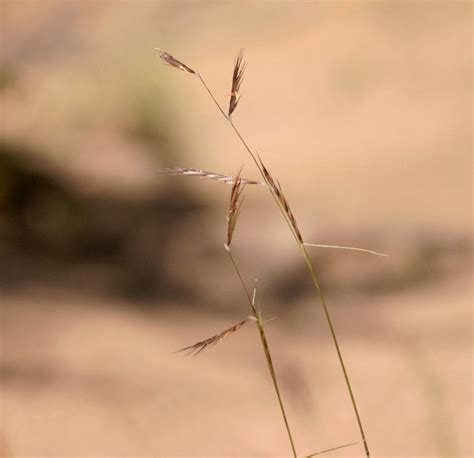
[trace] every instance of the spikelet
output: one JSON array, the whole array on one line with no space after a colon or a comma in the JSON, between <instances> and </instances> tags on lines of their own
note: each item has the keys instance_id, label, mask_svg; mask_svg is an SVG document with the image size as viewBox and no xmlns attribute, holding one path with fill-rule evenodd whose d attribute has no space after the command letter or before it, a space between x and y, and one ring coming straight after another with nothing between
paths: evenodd
<instances>
[{"instance_id":1,"label":"spikelet","mask_svg":"<svg viewBox=\"0 0 474 458\"><path fill-rule=\"evenodd\" d=\"M207 348L223 341L225 338L239 330L248 320L248 319L243 320L219 333L207 339L201 341L189 346L182 348L176 352L185 352L187 351L194 356L198 355L201 352Z\"/></svg>"},{"instance_id":2,"label":"spikelet","mask_svg":"<svg viewBox=\"0 0 474 458\"><path fill-rule=\"evenodd\" d=\"M242 193L245 187L245 184L240 177L240 172L239 172L234 182L232 187L230 201L227 218L228 223L227 232L227 238L225 246L227 250L229 249L240 212L243 199L242 198Z\"/></svg>"},{"instance_id":3,"label":"spikelet","mask_svg":"<svg viewBox=\"0 0 474 458\"><path fill-rule=\"evenodd\" d=\"M173 57L172 55L164 51L163 51L159 48L155 48L156 51L158 51L158 55L164 64L174 67L183 71L189 74L196 74L196 72L186 65Z\"/></svg>"},{"instance_id":4,"label":"spikelet","mask_svg":"<svg viewBox=\"0 0 474 458\"><path fill-rule=\"evenodd\" d=\"M207 179L216 181L227 184L233 184L236 180L235 176L206 171L202 169L174 167L175 168L168 168L158 171L161 173L168 175L173 175L194 176L199 177L202 179ZM251 180L239 177L242 184L257 184L261 185L264 183L257 181Z\"/></svg>"},{"instance_id":5,"label":"spikelet","mask_svg":"<svg viewBox=\"0 0 474 458\"><path fill-rule=\"evenodd\" d=\"M239 54L235 60L234 65L232 81L232 87L230 97L229 107L228 114L229 118L235 110L239 102L241 96L240 89L243 79L244 71L245 73L246 64L243 60L243 50L240 50Z\"/></svg>"},{"instance_id":6,"label":"spikelet","mask_svg":"<svg viewBox=\"0 0 474 458\"><path fill-rule=\"evenodd\" d=\"M269 171L265 166L261 158L259 156L259 160L262 173L263 173L268 184L271 187L272 191L281 204L287 216L290 223L299 242L302 244L304 243L301 233L299 229L295 218L292 212L288 202L284 194L280 183L275 181Z\"/></svg>"}]
</instances>

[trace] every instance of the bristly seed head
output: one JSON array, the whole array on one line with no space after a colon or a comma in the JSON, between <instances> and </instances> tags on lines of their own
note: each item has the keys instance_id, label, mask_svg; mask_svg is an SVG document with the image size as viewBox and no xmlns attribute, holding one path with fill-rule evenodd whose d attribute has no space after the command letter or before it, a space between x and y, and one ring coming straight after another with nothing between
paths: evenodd
<instances>
[{"instance_id":1,"label":"bristly seed head","mask_svg":"<svg viewBox=\"0 0 474 458\"><path fill-rule=\"evenodd\" d=\"M229 249L240 212L243 199L242 198L242 193L245 187L245 184L240 177L240 170L235 180L232 187L229 208L227 218L228 222L226 246L226 249Z\"/></svg>"},{"instance_id":2,"label":"bristly seed head","mask_svg":"<svg viewBox=\"0 0 474 458\"><path fill-rule=\"evenodd\" d=\"M236 177L229 175L206 171L202 169L188 168L175 167L173 168L167 168L158 172L168 175L197 176L203 179L207 179L216 181L227 184L234 184ZM239 177L240 181L244 184L254 184L263 185L263 183L258 181L251 180Z\"/></svg>"},{"instance_id":3,"label":"bristly seed head","mask_svg":"<svg viewBox=\"0 0 474 458\"><path fill-rule=\"evenodd\" d=\"M243 79L244 73L246 68L246 64L243 60L243 50L240 50L239 54L235 60L234 65L233 75L232 82L232 90L231 90L228 114L229 118L235 110L238 104L241 97L240 89Z\"/></svg>"},{"instance_id":4,"label":"bristly seed head","mask_svg":"<svg viewBox=\"0 0 474 458\"><path fill-rule=\"evenodd\" d=\"M166 64L179 69L187 73L192 74L196 74L196 72L186 65L173 57L172 55L168 53L163 51L159 48L155 48L156 51L158 51L159 58Z\"/></svg>"},{"instance_id":5,"label":"bristly seed head","mask_svg":"<svg viewBox=\"0 0 474 458\"><path fill-rule=\"evenodd\" d=\"M303 238L300 231L295 218L292 212L288 202L282 190L281 184L275 181L273 177L265 166L261 158L259 157L260 166L263 174L267 182L275 196L279 201L284 211L285 212L297 238L300 243L304 243Z\"/></svg>"},{"instance_id":6,"label":"bristly seed head","mask_svg":"<svg viewBox=\"0 0 474 458\"><path fill-rule=\"evenodd\" d=\"M179 352L183 352L187 351L194 356L198 355L201 352L207 348L223 341L223 339L239 330L248 320L248 318L226 329L220 333L213 336L209 338L186 347L177 351Z\"/></svg>"}]
</instances>

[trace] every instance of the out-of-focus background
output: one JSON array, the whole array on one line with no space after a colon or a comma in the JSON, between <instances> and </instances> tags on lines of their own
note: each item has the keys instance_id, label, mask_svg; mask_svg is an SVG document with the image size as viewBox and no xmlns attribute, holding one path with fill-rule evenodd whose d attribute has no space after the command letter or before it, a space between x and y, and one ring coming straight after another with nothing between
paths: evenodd
<instances>
[{"instance_id":1,"label":"out-of-focus background","mask_svg":"<svg viewBox=\"0 0 474 458\"><path fill-rule=\"evenodd\" d=\"M250 323L222 343L191 359L172 352L214 334L249 315L247 303L224 250L229 187L212 181L159 175L158 169L180 165L233 174L242 166L245 178L258 178L254 166L196 78L160 63L153 48L160 46L202 73L222 104L227 106L234 55L243 47L248 64L241 102L234 116L235 123L281 183L308 242L358 246L389 253L389 259L356 252L315 248L311 251L336 327L374 457L472 457L471 189L472 185L472 4L468 2L183 2L1 1L0 217L1 395L0 448L4 456L289 456L290 450L255 327ZM258 276L258 295L266 318L268 335L298 450L301 455L359 440L357 426L322 311L292 237L264 187L248 187L232 250L249 284ZM361 445L334 452L332 456L364 456Z\"/></svg>"}]
</instances>

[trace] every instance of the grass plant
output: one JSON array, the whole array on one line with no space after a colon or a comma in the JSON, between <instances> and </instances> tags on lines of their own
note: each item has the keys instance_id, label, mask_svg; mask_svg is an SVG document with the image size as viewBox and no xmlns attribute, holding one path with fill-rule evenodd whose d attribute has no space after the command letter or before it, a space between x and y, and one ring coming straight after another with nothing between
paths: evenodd
<instances>
[{"instance_id":1,"label":"grass plant","mask_svg":"<svg viewBox=\"0 0 474 458\"><path fill-rule=\"evenodd\" d=\"M362 443L366 457L370 458L369 446L348 372L344 360L331 315L324 296L312 261L307 247L333 248L360 251L382 256L387 255L370 250L345 246L316 244L305 241L279 181L274 177L261 157L251 149L232 118L241 98L241 87L246 66L241 50L234 62L229 105L226 113L221 106L201 74L175 58L170 54L157 48L159 57L163 63L196 77L200 82L253 161L262 178L262 182L240 178L240 172L235 176L205 171L200 169L180 168L166 169L162 172L172 175L197 176L203 179L209 179L232 185L230 203L227 216L228 221L226 242L224 246L237 275L252 313L248 318L213 336L181 350L190 351L195 355L240 329L249 320L256 321L262 346L290 443L293 456L297 456L295 443L283 402L267 338L265 332L261 309L256 302L256 290L251 294L230 248L233 235L241 209L242 195L246 185L263 184L272 196L296 242L312 281L317 296L322 306L346 385L362 442L346 444L305 456L311 457L342 448Z\"/></svg>"}]
</instances>

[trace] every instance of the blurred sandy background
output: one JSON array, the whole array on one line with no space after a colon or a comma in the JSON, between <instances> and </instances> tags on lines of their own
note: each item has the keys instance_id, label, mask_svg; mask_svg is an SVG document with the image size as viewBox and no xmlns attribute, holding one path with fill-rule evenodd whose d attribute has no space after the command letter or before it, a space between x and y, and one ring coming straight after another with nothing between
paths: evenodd
<instances>
[{"instance_id":1,"label":"blurred sandy background","mask_svg":"<svg viewBox=\"0 0 474 458\"><path fill-rule=\"evenodd\" d=\"M202 73L223 104L227 104L233 60L240 47L245 49L248 67L235 122L281 182L308 242L360 246L390 253L389 259L359 253L316 249L312 252L334 319L374 457L472 457L472 110L472 4L468 2L375 2L173 1L166 2L78 1L1 1L0 125L0 269L1 357L0 453L8 457L219 456L289 456L289 448L256 331L251 324L196 358L186 358L171 352L224 329L248 314L246 303L223 248L229 187L192 178L160 176L157 169L182 165L233 174L243 165L245 177L257 177L253 165L195 78L160 64L153 49L160 46ZM233 248L249 282L257 275L265 316L277 318L266 326L300 455L358 440L357 427L322 312L292 238L273 204L262 188L248 189ZM331 456L364 456L361 445L333 452Z\"/></svg>"}]
</instances>

